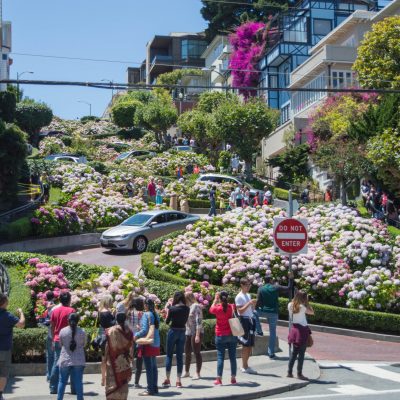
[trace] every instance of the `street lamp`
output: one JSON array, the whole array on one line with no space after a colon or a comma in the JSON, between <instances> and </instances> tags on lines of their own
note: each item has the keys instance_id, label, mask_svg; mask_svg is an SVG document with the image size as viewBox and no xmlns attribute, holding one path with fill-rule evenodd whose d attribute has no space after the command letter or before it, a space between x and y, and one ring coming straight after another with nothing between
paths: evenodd
<instances>
[{"instance_id":1,"label":"street lamp","mask_svg":"<svg viewBox=\"0 0 400 400\"><path fill-rule=\"evenodd\" d=\"M182 102L184 98L184 94L181 92L180 91L178 95L180 107L179 110L180 108L179 115L183 114L182 113Z\"/></svg>"},{"instance_id":2,"label":"street lamp","mask_svg":"<svg viewBox=\"0 0 400 400\"><path fill-rule=\"evenodd\" d=\"M213 72L217 73L222 79L222 86L226 86L227 82L226 82L227 80L225 75L217 70L215 66L211 66L210 68L206 67L202 68L202 72L203 71L212 73ZM228 91L227 86L225 89L227 95Z\"/></svg>"},{"instance_id":3,"label":"street lamp","mask_svg":"<svg viewBox=\"0 0 400 400\"><path fill-rule=\"evenodd\" d=\"M78 102L87 104L88 106L89 104L89 114L91 117L92 113L92 107L91 103L85 101L79 100L78 101Z\"/></svg>"},{"instance_id":4,"label":"street lamp","mask_svg":"<svg viewBox=\"0 0 400 400\"><path fill-rule=\"evenodd\" d=\"M109 82L111 89L112 96L111 99L111 103L113 99L113 93L114 89L113 82L114 84L113 80L105 79L100 80L103 82Z\"/></svg>"},{"instance_id":5,"label":"street lamp","mask_svg":"<svg viewBox=\"0 0 400 400\"><path fill-rule=\"evenodd\" d=\"M27 73L28 74L32 74L35 72L29 71L25 71L20 73L17 72L17 101L18 103L21 99L19 88L19 79L22 75Z\"/></svg>"}]
</instances>

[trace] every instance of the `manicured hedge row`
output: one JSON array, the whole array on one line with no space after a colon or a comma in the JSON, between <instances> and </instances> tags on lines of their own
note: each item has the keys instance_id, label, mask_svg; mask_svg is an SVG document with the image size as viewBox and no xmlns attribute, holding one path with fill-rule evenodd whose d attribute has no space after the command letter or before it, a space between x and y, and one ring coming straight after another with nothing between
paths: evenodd
<instances>
[{"instance_id":1,"label":"manicured hedge row","mask_svg":"<svg viewBox=\"0 0 400 400\"><path fill-rule=\"evenodd\" d=\"M0 225L0 240L11 241L31 236L33 234L32 225L29 217L22 217L10 223Z\"/></svg>"},{"instance_id":2,"label":"manicured hedge row","mask_svg":"<svg viewBox=\"0 0 400 400\"><path fill-rule=\"evenodd\" d=\"M315 303L311 303L312 307L314 308L315 314L314 316L308 316L307 318L310 323L339 327L358 330L377 332L400 335L400 315L396 314L378 312L343 308L324 304ZM281 298L279 299L280 307L280 317L288 318L288 312L287 307L289 299Z\"/></svg>"},{"instance_id":3,"label":"manicured hedge row","mask_svg":"<svg viewBox=\"0 0 400 400\"><path fill-rule=\"evenodd\" d=\"M30 328L26 329L15 329L13 337L13 362L27 362L40 359L44 359L46 344L47 332L47 328ZM209 349L214 348L215 324L215 320L203 320L204 330L203 349ZM86 354L87 361L100 361L100 353L93 350L90 345L91 338L97 334L97 328L84 328L87 335ZM165 323L161 323L160 326L161 352L165 353L167 332L169 328Z\"/></svg>"},{"instance_id":4,"label":"manicured hedge row","mask_svg":"<svg viewBox=\"0 0 400 400\"><path fill-rule=\"evenodd\" d=\"M187 286L189 281L186 279L169 273L164 271L160 268L159 268L154 265L154 258L157 254L147 252L142 254L141 261L142 259L142 270L147 278L150 279L165 283L165 282L180 286Z\"/></svg>"},{"instance_id":5,"label":"manicured hedge row","mask_svg":"<svg viewBox=\"0 0 400 400\"><path fill-rule=\"evenodd\" d=\"M274 188L274 196L279 199L285 200L289 200L289 191L284 189L279 188L275 187L277 188ZM293 199L298 199L299 197L300 196L296 193L292 192L292 195Z\"/></svg>"},{"instance_id":6,"label":"manicured hedge row","mask_svg":"<svg viewBox=\"0 0 400 400\"><path fill-rule=\"evenodd\" d=\"M0 261L4 263L11 271L11 267L25 264L28 259L37 257L43 262L47 262L54 265L59 265L63 267L65 276L67 277L70 282L72 289L81 282L90 278L93 276L97 276L103 272L108 270L108 268L103 266L85 264L64 260L38 253L16 252L0 252Z\"/></svg>"},{"instance_id":7,"label":"manicured hedge row","mask_svg":"<svg viewBox=\"0 0 400 400\"><path fill-rule=\"evenodd\" d=\"M172 239L176 237L185 232L184 230L178 230L180 231L173 232L167 235L165 235L157 239L151 241L148 246L147 251L152 253L156 253L159 254L164 241L168 239Z\"/></svg>"},{"instance_id":8,"label":"manicured hedge row","mask_svg":"<svg viewBox=\"0 0 400 400\"><path fill-rule=\"evenodd\" d=\"M210 208L210 201L206 200L198 199L189 199L188 202L190 208Z\"/></svg>"}]
</instances>

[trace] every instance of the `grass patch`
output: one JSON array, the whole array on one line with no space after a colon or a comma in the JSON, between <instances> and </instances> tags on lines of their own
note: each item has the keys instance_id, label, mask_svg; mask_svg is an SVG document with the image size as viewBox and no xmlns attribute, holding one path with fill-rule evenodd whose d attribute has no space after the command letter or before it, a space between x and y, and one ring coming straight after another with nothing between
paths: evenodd
<instances>
[{"instance_id":1,"label":"grass patch","mask_svg":"<svg viewBox=\"0 0 400 400\"><path fill-rule=\"evenodd\" d=\"M26 216L18 219L10 223L5 224L0 226L0 240L8 241L19 240L27 237L32 236L33 233L31 221L30 223L31 216Z\"/></svg>"},{"instance_id":2,"label":"grass patch","mask_svg":"<svg viewBox=\"0 0 400 400\"><path fill-rule=\"evenodd\" d=\"M61 188L51 186L50 189L49 200L49 204L59 204L60 201L62 196L62 192Z\"/></svg>"}]
</instances>

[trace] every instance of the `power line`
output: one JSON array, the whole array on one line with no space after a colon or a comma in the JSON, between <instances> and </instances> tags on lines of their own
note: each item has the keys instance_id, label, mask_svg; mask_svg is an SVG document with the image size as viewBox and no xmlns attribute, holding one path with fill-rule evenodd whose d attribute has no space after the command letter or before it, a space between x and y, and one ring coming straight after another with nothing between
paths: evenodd
<instances>
[{"instance_id":1,"label":"power line","mask_svg":"<svg viewBox=\"0 0 400 400\"><path fill-rule=\"evenodd\" d=\"M13 55L17 55L35 57L62 59L72 60L79 61L104 62L110 63L129 64L133 64L142 65L143 62L131 61L114 60L106 59L98 59L67 56L50 55L12 52ZM252 70L248 69L241 69L229 68L224 71L229 72L251 72L263 74L267 72L264 70L260 70L256 69ZM157 63L158 66L175 67L182 67L201 70L203 68L198 66L193 66L187 65L183 66L180 64ZM293 76L302 77L319 77L321 73L316 74L306 73L308 74L303 74L292 72ZM266 75L283 76L288 75L284 72L275 72L269 73ZM385 80L381 80L381 82L392 82ZM208 72L212 72L211 70Z\"/></svg>"},{"instance_id":2,"label":"power line","mask_svg":"<svg viewBox=\"0 0 400 400\"><path fill-rule=\"evenodd\" d=\"M32 85L57 86L78 86L104 89L141 90L141 89L150 90L155 88L174 89L188 88L197 89L207 89L209 90L216 89L216 86L204 85L191 85L169 84L139 84L113 83L106 84L102 82L61 81L35 80L21 80L10 79L6 80L0 80L0 83L9 84L14 84L19 82L19 84ZM269 88L248 86L244 87L234 86L218 86L217 89L226 90L244 90L262 92L266 91L293 92L313 92L336 93L400 93L400 89L392 89L388 88L382 89L340 88L342 89L328 88Z\"/></svg>"}]
</instances>

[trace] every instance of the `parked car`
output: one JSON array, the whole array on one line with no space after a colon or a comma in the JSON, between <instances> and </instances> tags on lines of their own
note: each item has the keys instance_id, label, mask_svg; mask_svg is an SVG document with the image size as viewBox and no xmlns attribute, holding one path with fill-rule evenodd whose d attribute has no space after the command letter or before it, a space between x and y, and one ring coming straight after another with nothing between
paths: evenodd
<instances>
[{"instance_id":1,"label":"parked car","mask_svg":"<svg viewBox=\"0 0 400 400\"><path fill-rule=\"evenodd\" d=\"M39 132L39 138L52 137L63 136L65 132L54 130L51 131L43 131Z\"/></svg>"},{"instance_id":2,"label":"parked car","mask_svg":"<svg viewBox=\"0 0 400 400\"><path fill-rule=\"evenodd\" d=\"M138 213L132 216L117 226L107 230L101 235L100 242L101 246L107 248L115 250L133 250L138 253L144 252L147 248L148 242L174 231L185 229L188 224L191 224L199 220L198 216L177 211L165 210L152 210Z\"/></svg>"},{"instance_id":3,"label":"parked car","mask_svg":"<svg viewBox=\"0 0 400 400\"><path fill-rule=\"evenodd\" d=\"M60 153L62 154L55 154L46 156L44 159L50 161L66 162L77 163L81 163L86 164L87 160L85 156L74 155L65 153Z\"/></svg>"},{"instance_id":4,"label":"parked car","mask_svg":"<svg viewBox=\"0 0 400 400\"><path fill-rule=\"evenodd\" d=\"M140 156L140 159L154 157L157 153L146 150L129 150L131 151L124 152L119 155L115 160L120 161L124 160L128 158L139 158Z\"/></svg>"},{"instance_id":5,"label":"parked car","mask_svg":"<svg viewBox=\"0 0 400 400\"><path fill-rule=\"evenodd\" d=\"M182 151L187 152L197 152L198 150L198 148L193 146L187 145L176 145L171 148L171 150L174 150L180 152Z\"/></svg>"},{"instance_id":6,"label":"parked car","mask_svg":"<svg viewBox=\"0 0 400 400\"><path fill-rule=\"evenodd\" d=\"M211 173L207 174L201 174L197 180L197 182L210 183L210 187L213 183L217 184L228 183L235 187L239 184L248 187L250 192L250 199L253 199L257 192L259 193L259 198L261 202L264 195L264 191L256 189L246 182L237 177L233 176L218 174ZM208 196L208 192L204 191L200 191L199 197L205 198Z\"/></svg>"}]
</instances>

